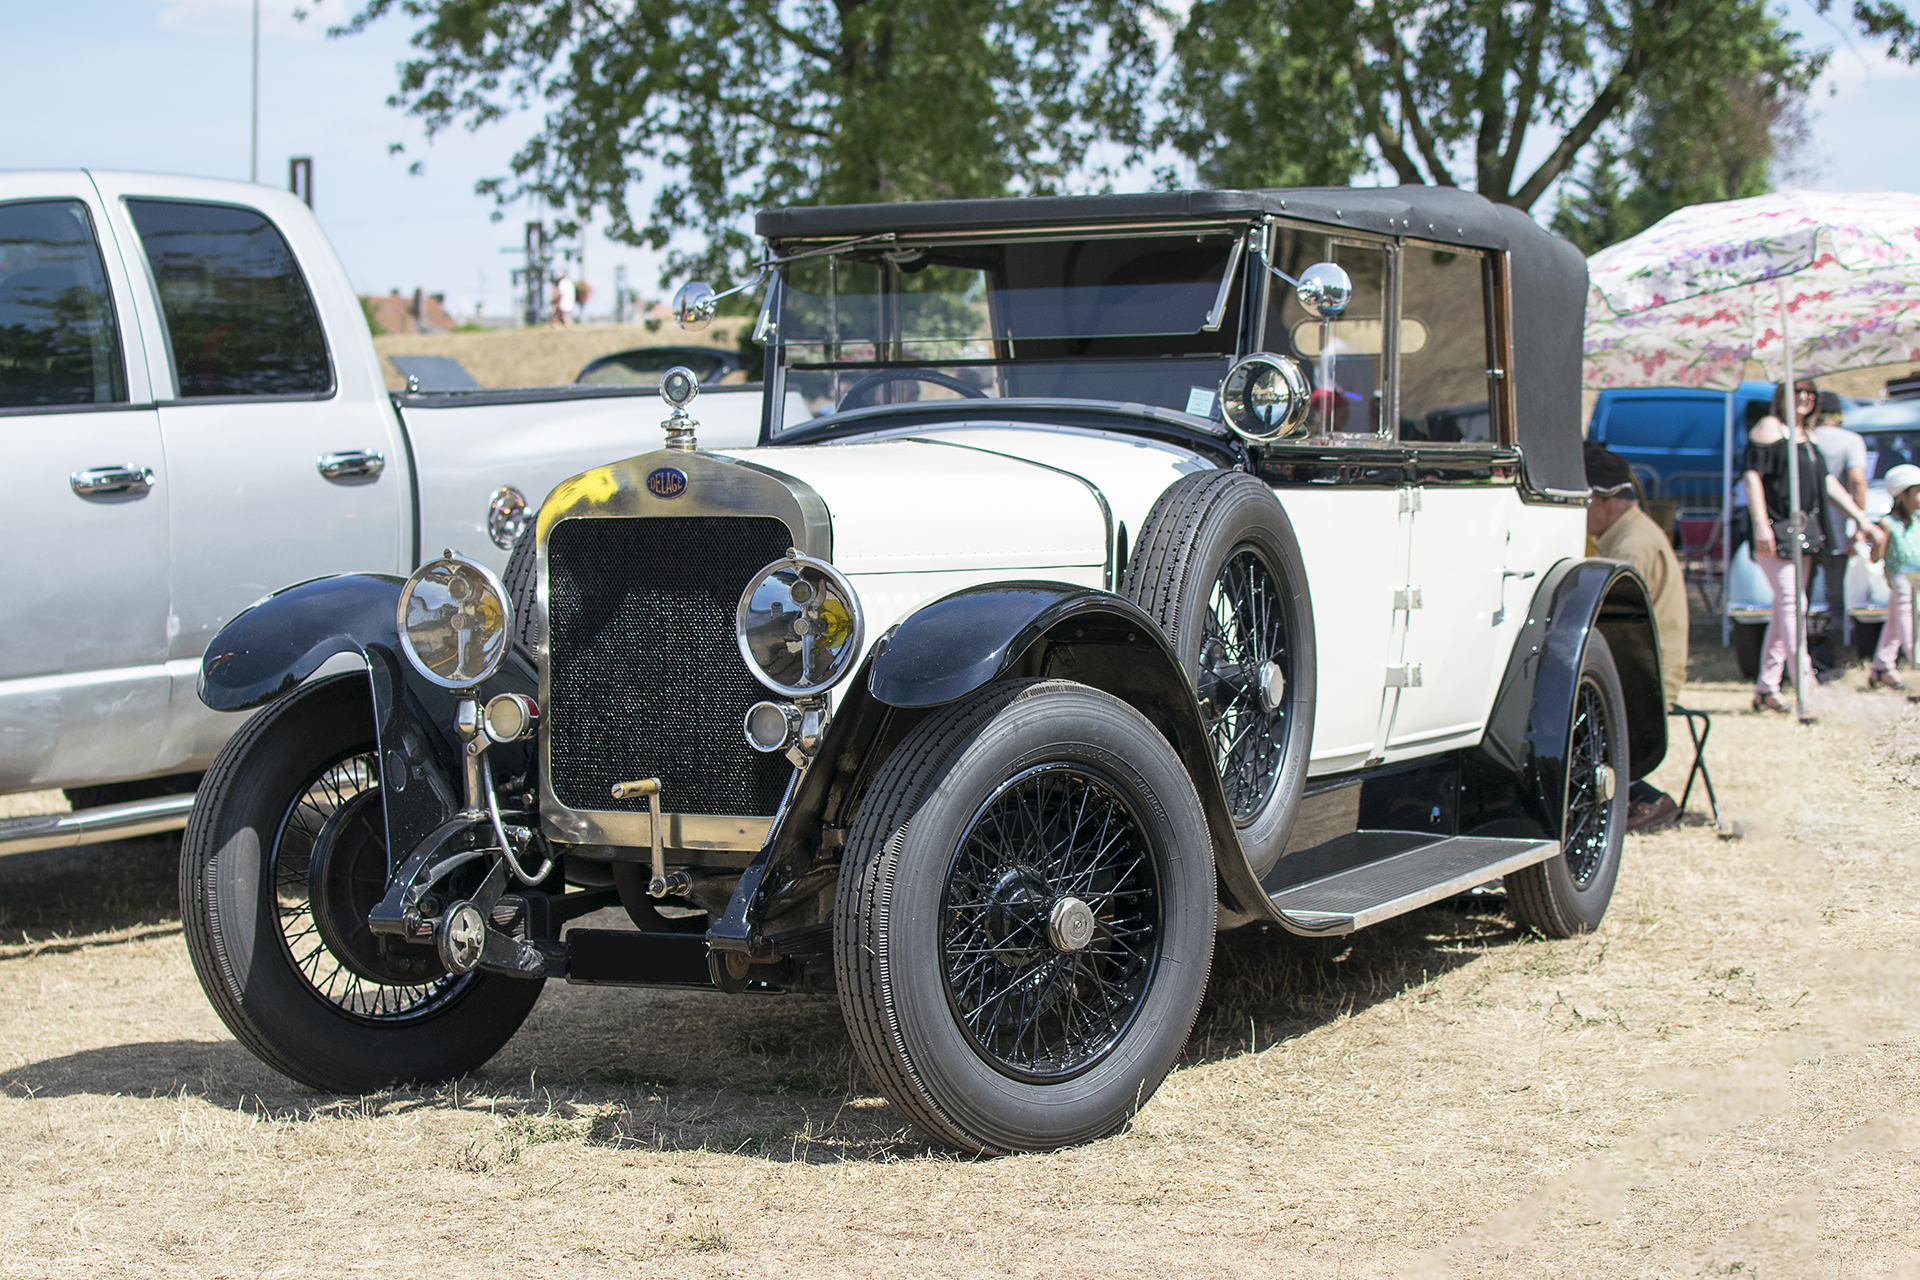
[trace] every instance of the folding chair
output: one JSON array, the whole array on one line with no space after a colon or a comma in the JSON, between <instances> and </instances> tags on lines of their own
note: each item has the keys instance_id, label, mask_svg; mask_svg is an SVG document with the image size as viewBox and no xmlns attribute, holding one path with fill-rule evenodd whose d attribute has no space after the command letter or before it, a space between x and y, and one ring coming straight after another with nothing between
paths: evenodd
<instances>
[{"instance_id":1,"label":"folding chair","mask_svg":"<svg viewBox=\"0 0 1920 1280\"><path fill-rule=\"evenodd\" d=\"M1716 828L1725 831L1725 824L1721 817L1710 775L1704 757L1704 752L1711 730L1711 715L1704 711L1690 709L1674 704L1669 711L1669 717L1681 716L1685 719L1694 749L1694 757L1680 803L1680 808L1684 814L1696 775L1704 785Z\"/></svg>"}]
</instances>

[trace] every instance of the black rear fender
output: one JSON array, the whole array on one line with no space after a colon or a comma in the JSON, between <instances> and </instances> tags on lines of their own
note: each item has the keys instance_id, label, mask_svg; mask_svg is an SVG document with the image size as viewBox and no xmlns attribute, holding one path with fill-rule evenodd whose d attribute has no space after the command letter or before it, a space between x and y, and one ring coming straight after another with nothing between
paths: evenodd
<instances>
[{"instance_id":1,"label":"black rear fender","mask_svg":"<svg viewBox=\"0 0 1920 1280\"><path fill-rule=\"evenodd\" d=\"M1561 839L1567 781L1566 758L1578 679L1588 639L1597 630L1607 641L1617 668L1626 702L1630 775L1642 778L1664 759L1668 743L1658 637L1644 581L1629 565L1606 559L1569 559L1550 568L1537 589L1497 693L1482 743L1463 757L1460 830L1463 834Z\"/></svg>"},{"instance_id":2,"label":"black rear fender","mask_svg":"<svg viewBox=\"0 0 1920 1280\"><path fill-rule=\"evenodd\" d=\"M203 656L198 683L200 699L214 710L243 712L272 702L300 687L331 658L344 653L357 653L366 664L377 736L390 851L408 851L460 809L461 747L452 731L456 702L451 692L420 677L399 648L397 609L404 578L381 574L346 574L311 580L274 593L236 616L217 634ZM481 688L481 700L503 691L536 695L538 681L522 660L511 654L498 673ZM503 781L531 768L532 754L523 743L491 748L495 776Z\"/></svg>"}]
</instances>

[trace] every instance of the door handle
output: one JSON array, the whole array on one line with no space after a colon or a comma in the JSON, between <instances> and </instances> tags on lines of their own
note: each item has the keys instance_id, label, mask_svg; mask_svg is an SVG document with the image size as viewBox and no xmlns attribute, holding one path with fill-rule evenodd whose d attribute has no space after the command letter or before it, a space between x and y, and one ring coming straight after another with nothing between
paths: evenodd
<instances>
[{"instance_id":1,"label":"door handle","mask_svg":"<svg viewBox=\"0 0 1920 1280\"><path fill-rule=\"evenodd\" d=\"M144 494L153 487L155 473L149 468L118 465L93 467L73 472L70 477L70 486L76 494L85 497L94 497Z\"/></svg>"},{"instance_id":2,"label":"door handle","mask_svg":"<svg viewBox=\"0 0 1920 1280\"><path fill-rule=\"evenodd\" d=\"M323 477L330 480L369 479L376 477L383 471L385 463L384 457L381 453L371 450L344 450L321 455L317 461L317 468Z\"/></svg>"}]
</instances>

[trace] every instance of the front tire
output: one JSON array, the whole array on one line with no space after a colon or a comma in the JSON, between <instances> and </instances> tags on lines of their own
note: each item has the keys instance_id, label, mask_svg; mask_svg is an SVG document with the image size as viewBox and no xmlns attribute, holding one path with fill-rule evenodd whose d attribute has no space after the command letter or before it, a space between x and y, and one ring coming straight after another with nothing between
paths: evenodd
<instances>
[{"instance_id":1,"label":"front tire","mask_svg":"<svg viewBox=\"0 0 1920 1280\"><path fill-rule=\"evenodd\" d=\"M1207 825L1191 780L1163 737L1131 707L1100 691L1063 681L1015 681L978 692L922 721L889 757L861 804L847 847L836 903L835 973L851 1038L868 1073L893 1104L936 1140L970 1152L1044 1150L1097 1139L1120 1128L1157 1088L1182 1048L1197 1016L1210 968L1216 925L1216 890Z\"/></svg>"},{"instance_id":2,"label":"front tire","mask_svg":"<svg viewBox=\"0 0 1920 1280\"><path fill-rule=\"evenodd\" d=\"M1561 855L1505 876L1509 908L1517 922L1552 938L1565 938L1596 929L1606 913L1617 877L1626 826L1628 790L1628 737L1624 695L1607 641L1596 631L1589 636L1576 689L1573 720L1570 730Z\"/></svg>"},{"instance_id":3,"label":"front tire","mask_svg":"<svg viewBox=\"0 0 1920 1280\"><path fill-rule=\"evenodd\" d=\"M449 975L427 947L384 953L365 926L366 911L383 896L390 864L378 791L377 748L367 678L347 674L309 684L261 712L227 743L205 777L182 843L181 907L192 962L213 1007L236 1038L278 1072L323 1091L357 1094L400 1083L437 1081L459 1076L485 1062L513 1035L539 996L543 981L487 974Z\"/></svg>"}]
</instances>

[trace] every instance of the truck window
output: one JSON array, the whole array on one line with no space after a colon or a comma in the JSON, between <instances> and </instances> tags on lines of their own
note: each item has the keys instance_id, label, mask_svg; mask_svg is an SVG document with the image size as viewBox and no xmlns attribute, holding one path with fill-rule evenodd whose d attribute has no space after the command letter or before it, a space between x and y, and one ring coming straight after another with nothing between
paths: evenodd
<instances>
[{"instance_id":1,"label":"truck window","mask_svg":"<svg viewBox=\"0 0 1920 1280\"><path fill-rule=\"evenodd\" d=\"M181 398L325 395L334 383L323 333L309 289L283 236L260 212L236 206L164 200L128 199L127 206L141 238L159 294Z\"/></svg>"},{"instance_id":2,"label":"truck window","mask_svg":"<svg viewBox=\"0 0 1920 1280\"><path fill-rule=\"evenodd\" d=\"M127 394L112 303L86 205L76 200L38 200L0 205L0 408L104 404L125 402Z\"/></svg>"},{"instance_id":3,"label":"truck window","mask_svg":"<svg viewBox=\"0 0 1920 1280\"><path fill-rule=\"evenodd\" d=\"M1489 275L1484 257L1476 251L1409 242L1402 253L1402 289L1398 396L1401 440L1431 443L1484 443L1494 440L1489 370L1498 364L1491 357L1487 302Z\"/></svg>"}]
</instances>

